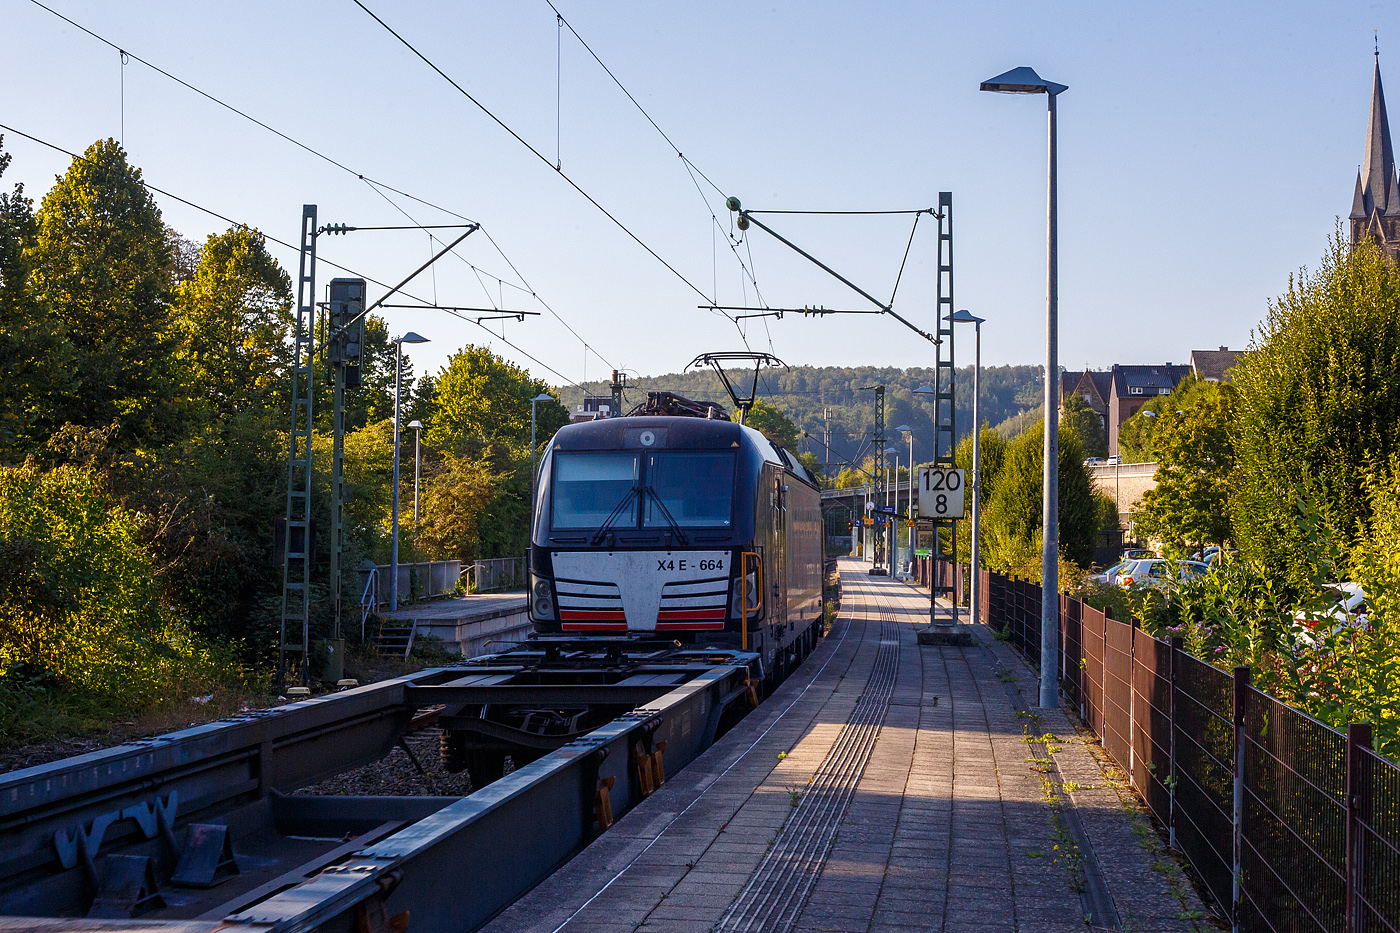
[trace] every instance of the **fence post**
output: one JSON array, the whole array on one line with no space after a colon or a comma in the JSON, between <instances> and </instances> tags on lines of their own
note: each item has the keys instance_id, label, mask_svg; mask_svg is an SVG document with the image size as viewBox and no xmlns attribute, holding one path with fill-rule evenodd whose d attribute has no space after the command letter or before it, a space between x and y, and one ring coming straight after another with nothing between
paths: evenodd
<instances>
[{"instance_id":1,"label":"fence post","mask_svg":"<svg viewBox=\"0 0 1400 933\"><path fill-rule=\"evenodd\" d=\"M1179 654L1184 650L1184 642L1182 637L1176 636L1170 639L1169 666L1170 696L1169 701L1169 772L1168 846L1173 849L1177 848L1175 819L1175 792L1177 784L1176 725L1176 709Z\"/></svg>"},{"instance_id":2,"label":"fence post","mask_svg":"<svg viewBox=\"0 0 1400 933\"><path fill-rule=\"evenodd\" d=\"M1345 872L1346 880L1345 933L1359 933L1363 929L1364 869L1364 834L1361 823L1370 817L1370 782L1366 780L1367 762L1363 751L1372 748L1372 725L1368 723L1348 724L1346 736L1346 793Z\"/></svg>"},{"instance_id":3,"label":"fence post","mask_svg":"<svg viewBox=\"0 0 1400 933\"><path fill-rule=\"evenodd\" d=\"M1246 751L1245 722L1252 671L1246 666L1235 666L1234 670L1233 713L1234 772L1233 776L1232 849L1233 854L1231 922L1234 933L1239 933L1242 896L1241 888L1245 783L1245 759Z\"/></svg>"}]
</instances>

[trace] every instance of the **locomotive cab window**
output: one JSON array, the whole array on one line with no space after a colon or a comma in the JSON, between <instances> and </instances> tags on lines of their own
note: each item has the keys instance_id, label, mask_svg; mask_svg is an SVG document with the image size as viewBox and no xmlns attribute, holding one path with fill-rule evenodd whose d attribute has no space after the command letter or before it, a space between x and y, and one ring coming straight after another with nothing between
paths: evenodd
<instances>
[{"instance_id":1,"label":"locomotive cab window","mask_svg":"<svg viewBox=\"0 0 1400 933\"><path fill-rule=\"evenodd\" d=\"M665 528L671 525L667 512L679 528L731 527L735 456L732 452L672 450L647 454L646 481L649 488L644 514L646 528Z\"/></svg>"},{"instance_id":2,"label":"locomotive cab window","mask_svg":"<svg viewBox=\"0 0 1400 933\"><path fill-rule=\"evenodd\" d=\"M631 452L593 451L556 451L552 493L552 527L556 529L597 529L626 501L621 511L612 522L615 527L635 527L637 520L637 498L633 493L637 483L639 456Z\"/></svg>"}]
</instances>

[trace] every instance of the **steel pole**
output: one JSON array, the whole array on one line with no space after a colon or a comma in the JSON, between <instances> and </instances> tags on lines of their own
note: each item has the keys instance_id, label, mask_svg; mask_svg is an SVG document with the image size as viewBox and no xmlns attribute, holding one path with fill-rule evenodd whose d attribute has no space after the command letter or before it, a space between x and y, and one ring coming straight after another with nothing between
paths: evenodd
<instances>
[{"instance_id":1,"label":"steel pole","mask_svg":"<svg viewBox=\"0 0 1400 933\"><path fill-rule=\"evenodd\" d=\"M980 579L979 575L980 563L980 413L979 409L980 391L980 321L974 325L975 341L975 357L972 413L973 427L972 496L972 520L970 555L972 588L970 601L971 621L975 624L981 620Z\"/></svg>"},{"instance_id":2,"label":"steel pole","mask_svg":"<svg viewBox=\"0 0 1400 933\"><path fill-rule=\"evenodd\" d=\"M894 577L898 570L898 542L899 538L895 514L888 517L889 525L890 555L890 576ZM898 458L896 453L894 460L893 482L891 486L891 491L893 502L892 511L898 512Z\"/></svg>"},{"instance_id":3,"label":"steel pole","mask_svg":"<svg viewBox=\"0 0 1400 933\"><path fill-rule=\"evenodd\" d=\"M414 513L415 538L420 515L419 508L421 473L421 429L415 429L415 460Z\"/></svg>"},{"instance_id":4,"label":"steel pole","mask_svg":"<svg viewBox=\"0 0 1400 933\"><path fill-rule=\"evenodd\" d=\"M1056 708L1058 704L1057 672L1059 667L1058 568L1058 346L1057 187L1057 94L1048 92L1047 297L1044 419L1042 595L1041 616L1040 701L1041 708Z\"/></svg>"},{"instance_id":5,"label":"steel pole","mask_svg":"<svg viewBox=\"0 0 1400 933\"><path fill-rule=\"evenodd\" d=\"M906 519L909 523L907 539L908 543L907 554L911 575L914 571L915 547L915 530L913 522L914 508L914 492L913 453L913 432L909 431L909 446L910 450L909 467L908 499L906 505Z\"/></svg>"},{"instance_id":6,"label":"steel pole","mask_svg":"<svg viewBox=\"0 0 1400 933\"><path fill-rule=\"evenodd\" d=\"M394 612L397 608L399 590L398 582L399 546L400 454L400 409L402 370L402 341L396 343L396 360L393 428L393 479L391 521L390 601L390 610Z\"/></svg>"}]
</instances>

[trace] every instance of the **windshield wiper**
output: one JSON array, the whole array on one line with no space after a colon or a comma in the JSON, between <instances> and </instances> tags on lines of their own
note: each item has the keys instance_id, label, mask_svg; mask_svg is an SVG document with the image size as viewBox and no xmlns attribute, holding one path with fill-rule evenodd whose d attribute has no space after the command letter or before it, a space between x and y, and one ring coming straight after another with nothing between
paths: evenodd
<instances>
[{"instance_id":1,"label":"windshield wiper","mask_svg":"<svg viewBox=\"0 0 1400 933\"><path fill-rule=\"evenodd\" d=\"M673 532L681 545L688 545L688 540L684 532L668 510L658 493L651 486L647 486L646 490L652 497L670 525Z\"/></svg>"},{"instance_id":2,"label":"windshield wiper","mask_svg":"<svg viewBox=\"0 0 1400 933\"><path fill-rule=\"evenodd\" d=\"M608 531L626 507L637 495L638 489L634 486L629 491L627 495L621 500L591 539L590 546L595 547L599 545Z\"/></svg>"}]
</instances>

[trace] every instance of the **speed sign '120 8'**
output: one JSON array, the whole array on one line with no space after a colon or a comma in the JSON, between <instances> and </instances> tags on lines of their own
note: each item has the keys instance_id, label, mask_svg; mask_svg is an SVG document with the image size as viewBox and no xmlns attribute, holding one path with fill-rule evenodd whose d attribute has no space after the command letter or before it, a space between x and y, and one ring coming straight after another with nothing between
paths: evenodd
<instances>
[{"instance_id":1,"label":"speed sign '120 8'","mask_svg":"<svg viewBox=\"0 0 1400 933\"><path fill-rule=\"evenodd\" d=\"M965 515L965 471L961 469L943 468L923 468L920 472L920 481L918 507L920 519L962 519Z\"/></svg>"}]
</instances>

